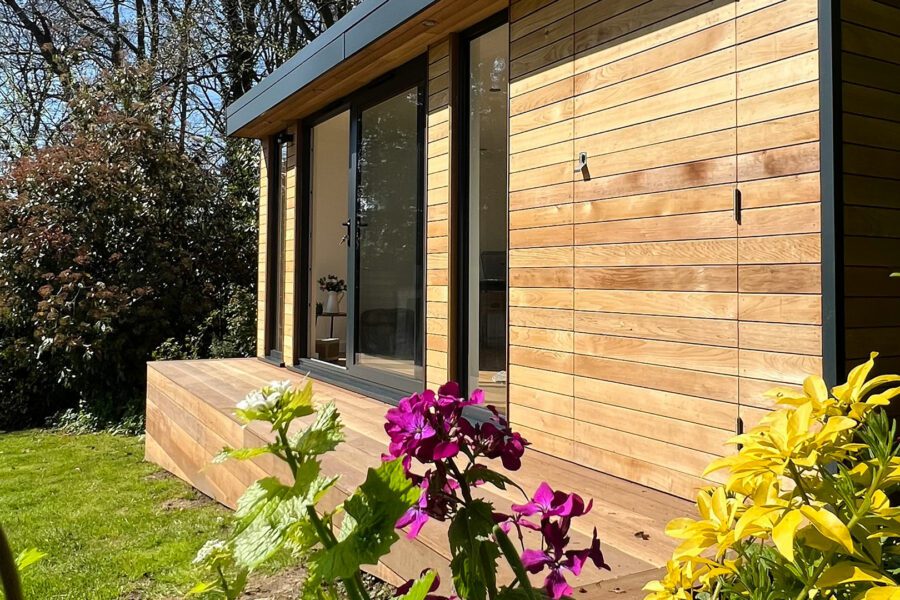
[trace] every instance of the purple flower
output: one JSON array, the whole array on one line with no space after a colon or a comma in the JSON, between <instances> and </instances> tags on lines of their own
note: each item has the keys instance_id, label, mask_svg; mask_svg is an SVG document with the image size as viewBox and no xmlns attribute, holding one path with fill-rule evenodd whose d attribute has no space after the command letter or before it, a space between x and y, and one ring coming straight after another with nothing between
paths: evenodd
<instances>
[{"instance_id":1,"label":"purple flower","mask_svg":"<svg viewBox=\"0 0 900 600\"><path fill-rule=\"evenodd\" d=\"M493 414L491 420L476 424L463 420L459 423L460 437L471 450L473 454L480 454L489 459L500 458L505 468L512 471L518 470L521 465L521 460L528 442L519 434L512 431L508 423L496 410L494 406L486 406ZM481 391L476 389L476 393Z\"/></svg>"},{"instance_id":2,"label":"purple flower","mask_svg":"<svg viewBox=\"0 0 900 600\"><path fill-rule=\"evenodd\" d=\"M594 531L590 547L582 550L565 550L570 540L567 534L569 518L565 518L555 522L545 520L541 529L546 550L529 549L524 551L521 557L524 566L530 573L541 573L546 567L549 571L544 583L545 590L555 600L572 593L572 589L566 580L564 571L568 571L576 576L580 574L585 563L590 560L599 568L609 569L603 558L596 529Z\"/></svg>"},{"instance_id":3,"label":"purple flower","mask_svg":"<svg viewBox=\"0 0 900 600\"><path fill-rule=\"evenodd\" d=\"M389 452L391 456L395 458L407 454L414 456L418 454L424 443L431 440L438 434L427 418L426 413L429 398L427 394L418 394L402 399L396 407L387 411L385 429L390 437Z\"/></svg>"},{"instance_id":4,"label":"purple flower","mask_svg":"<svg viewBox=\"0 0 900 600\"><path fill-rule=\"evenodd\" d=\"M583 500L578 494L566 494L562 492L553 490L546 482L542 482L529 503L519 505L515 504L511 507L513 511L526 516L540 514L545 518L554 516L571 517L581 516L589 512L592 507L592 499L586 507Z\"/></svg>"},{"instance_id":5,"label":"purple flower","mask_svg":"<svg viewBox=\"0 0 900 600\"><path fill-rule=\"evenodd\" d=\"M536 531L540 531L540 526L527 519L522 515L517 513L510 515L498 512L493 512L492 515L494 522L499 525L501 530L508 535L514 525L518 531L522 528L530 529Z\"/></svg>"},{"instance_id":6,"label":"purple flower","mask_svg":"<svg viewBox=\"0 0 900 600\"><path fill-rule=\"evenodd\" d=\"M406 536L410 539L415 539L424 525L429 520L429 516L427 512L428 504L428 492L429 482L426 476L420 484L421 494L417 503L406 511L397 521L395 525L396 528L402 528L408 525L410 526Z\"/></svg>"}]
</instances>

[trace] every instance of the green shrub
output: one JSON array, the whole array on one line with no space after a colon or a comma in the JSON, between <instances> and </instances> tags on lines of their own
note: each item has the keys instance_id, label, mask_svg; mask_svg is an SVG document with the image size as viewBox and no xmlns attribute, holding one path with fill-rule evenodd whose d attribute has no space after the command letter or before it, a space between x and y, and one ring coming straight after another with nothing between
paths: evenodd
<instances>
[{"instance_id":1,"label":"green shrub","mask_svg":"<svg viewBox=\"0 0 900 600\"><path fill-rule=\"evenodd\" d=\"M153 353L154 360L245 357L254 355L256 340L256 293L252 288L235 286L229 286L225 304L212 310L194 330L182 339L170 338L161 344Z\"/></svg>"},{"instance_id":2,"label":"green shrub","mask_svg":"<svg viewBox=\"0 0 900 600\"><path fill-rule=\"evenodd\" d=\"M216 174L200 167L201 158L185 155L170 132L169 111L164 99L150 94L142 71L125 69L82 92L75 101L66 141L17 160L0 182L0 404L0 429L40 423L50 414L84 403L89 412L104 420L140 411L146 376L145 362L165 339L185 337L208 318L210 312L229 302L235 285L250 290L255 276L255 242L245 199L228 194ZM241 341L224 336L216 342L218 351L241 350Z\"/></svg>"}]
</instances>

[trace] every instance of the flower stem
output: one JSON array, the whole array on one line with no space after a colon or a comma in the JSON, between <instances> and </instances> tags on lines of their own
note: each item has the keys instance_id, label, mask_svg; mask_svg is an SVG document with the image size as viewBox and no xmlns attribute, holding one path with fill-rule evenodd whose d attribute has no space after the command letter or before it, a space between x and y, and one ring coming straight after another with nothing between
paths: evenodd
<instances>
[{"instance_id":1,"label":"flower stem","mask_svg":"<svg viewBox=\"0 0 900 600\"><path fill-rule=\"evenodd\" d=\"M801 477L800 473L797 469L793 461L788 461L789 470L790 470L797 484L797 486L806 505L811 505L810 500L803 483Z\"/></svg>"},{"instance_id":2,"label":"flower stem","mask_svg":"<svg viewBox=\"0 0 900 600\"><path fill-rule=\"evenodd\" d=\"M7 539L1 527L0 529L0 578L7 600L23 600L21 586L15 561Z\"/></svg>"},{"instance_id":3,"label":"flower stem","mask_svg":"<svg viewBox=\"0 0 900 600\"><path fill-rule=\"evenodd\" d=\"M296 482L296 479L299 466L298 462L290 446L289 439L288 441L286 426L278 430L279 441L283 448L284 452L284 458L290 468Z\"/></svg>"},{"instance_id":4,"label":"flower stem","mask_svg":"<svg viewBox=\"0 0 900 600\"><path fill-rule=\"evenodd\" d=\"M508 536L499 525L495 525L493 531L499 547L513 571L522 588L526 592L528 596L534 600L538 600L527 574L524 566L514 546Z\"/></svg>"},{"instance_id":5,"label":"flower stem","mask_svg":"<svg viewBox=\"0 0 900 600\"><path fill-rule=\"evenodd\" d=\"M326 526L316 511L314 506L308 504L307 509L308 515L323 545L327 550L337 545L337 540L330 528ZM358 570L354 576L342 579L346 590L350 600L371 600L363 583Z\"/></svg>"}]
</instances>

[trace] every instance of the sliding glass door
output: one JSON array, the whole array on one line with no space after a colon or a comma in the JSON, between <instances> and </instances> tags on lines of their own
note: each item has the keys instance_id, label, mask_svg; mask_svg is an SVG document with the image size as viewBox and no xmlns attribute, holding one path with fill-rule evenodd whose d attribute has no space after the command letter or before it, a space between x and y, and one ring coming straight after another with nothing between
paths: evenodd
<instances>
[{"instance_id":1,"label":"sliding glass door","mask_svg":"<svg viewBox=\"0 0 900 600\"><path fill-rule=\"evenodd\" d=\"M355 358L353 364L384 374L422 380L422 305L423 301L422 228L422 150L423 136L421 87L414 86L365 108L359 112L356 205L355 223L356 229Z\"/></svg>"},{"instance_id":2,"label":"sliding glass door","mask_svg":"<svg viewBox=\"0 0 900 600\"><path fill-rule=\"evenodd\" d=\"M372 383L392 390L419 391L423 387L424 321L424 94L424 62L418 69L351 98L345 106L313 120L306 130L307 161L306 228L300 235L305 245L307 316L304 355L300 366L326 377Z\"/></svg>"}]
</instances>

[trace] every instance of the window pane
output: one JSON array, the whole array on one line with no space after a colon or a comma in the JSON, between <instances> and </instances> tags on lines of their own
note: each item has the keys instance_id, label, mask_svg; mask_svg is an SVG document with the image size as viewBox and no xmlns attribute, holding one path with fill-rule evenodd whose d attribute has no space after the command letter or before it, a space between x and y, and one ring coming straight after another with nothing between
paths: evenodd
<instances>
[{"instance_id":1,"label":"window pane","mask_svg":"<svg viewBox=\"0 0 900 600\"><path fill-rule=\"evenodd\" d=\"M470 41L469 53L468 192L468 359L467 370L469 391L478 388L484 389L487 402L504 411L506 406L507 318L507 171L508 103L508 25L505 24Z\"/></svg>"},{"instance_id":2,"label":"window pane","mask_svg":"<svg viewBox=\"0 0 900 600\"><path fill-rule=\"evenodd\" d=\"M418 88L412 88L363 111L360 120L360 142L358 162L357 217L358 239L358 273L356 363L410 377L421 378L422 357L420 331L422 289L420 179L420 160L419 99Z\"/></svg>"},{"instance_id":3,"label":"window pane","mask_svg":"<svg viewBox=\"0 0 900 600\"><path fill-rule=\"evenodd\" d=\"M348 276L348 250L351 246L347 237L349 176L348 161L350 142L350 116L348 110L314 126L311 131L310 200L310 294L312 304L309 316L311 340L308 346L310 357L335 365L344 366L347 347L347 318L348 294L352 292L352 278ZM346 285L348 290L340 291Z\"/></svg>"}]
</instances>

